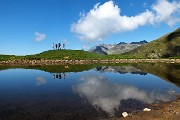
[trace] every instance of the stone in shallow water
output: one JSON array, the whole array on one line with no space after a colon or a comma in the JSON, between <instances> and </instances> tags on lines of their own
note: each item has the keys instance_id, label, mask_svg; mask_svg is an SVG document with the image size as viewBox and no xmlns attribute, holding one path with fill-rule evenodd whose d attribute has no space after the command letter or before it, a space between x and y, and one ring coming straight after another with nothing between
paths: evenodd
<instances>
[{"instance_id":1,"label":"stone in shallow water","mask_svg":"<svg viewBox=\"0 0 180 120\"><path fill-rule=\"evenodd\" d=\"M148 108L144 108L143 111L150 111L152 110Z\"/></svg>"},{"instance_id":2,"label":"stone in shallow water","mask_svg":"<svg viewBox=\"0 0 180 120\"><path fill-rule=\"evenodd\" d=\"M122 115L123 117L127 117L128 115L128 113L127 112L123 112Z\"/></svg>"}]
</instances>

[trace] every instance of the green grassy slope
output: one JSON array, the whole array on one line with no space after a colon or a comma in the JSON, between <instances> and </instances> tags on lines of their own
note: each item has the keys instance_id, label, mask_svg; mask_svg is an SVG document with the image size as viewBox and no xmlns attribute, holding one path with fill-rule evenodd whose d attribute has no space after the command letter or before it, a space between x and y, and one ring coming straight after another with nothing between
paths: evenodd
<instances>
[{"instance_id":1,"label":"green grassy slope","mask_svg":"<svg viewBox=\"0 0 180 120\"><path fill-rule=\"evenodd\" d=\"M33 55L22 56L6 55L0 55L0 61L13 60L21 59L32 60L38 60L42 59L51 60L96 60L101 59L99 60L106 59L127 59L138 58L140 57L129 55L105 55L94 53L89 52L81 50L48 50L50 51L45 51L41 53Z\"/></svg>"},{"instance_id":2,"label":"green grassy slope","mask_svg":"<svg viewBox=\"0 0 180 120\"><path fill-rule=\"evenodd\" d=\"M170 33L163 36L158 39L151 42L147 44L143 45L140 47L126 54L132 55L135 55L147 58L162 58L173 57L180 58L179 55L180 57L180 28L179 28L173 32Z\"/></svg>"},{"instance_id":3,"label":"green grassy slope","mask_svg":"<svg viewBox=\"0 0 180 120\"><path fill-rule=\"evenodd\" d=\"M0 61L13 60L21 59L34 60L46 59L51 60L64 60L62 59L69 60L78 60L82 59L80 60L89 59L104 59L105 57L105 55L101 55L94 53L92 53L80 50L48 50L50 51L45 51L41 53L33 55L20 56L10 55L0 55Z\"/></svg>"},{"instance_id":4,"label":"green grassy slope","mask_svg":"<svg viewBox=\"0 0 180 120\"><path fill-rule=\"evenodd\" d=\"M46 51L39 54L33 55L25 56L26 59L44 59L55 60L60 59L75 60L91 59L102 59L106 56L104 55L100 55L95 53L91 53L86 51L78 50L48 50L50 51Z\"/></svg>"},{"instance_id":5,"label":"green grassy slope","mask_svg":"<svg viewBox=\"0 0 180 120\"><path fill-rule=\"evenodd\" d=\"M0 53L0 61L4 61L11 60L24 58L21 56L9 55L1 55Z\"/></svg>"}]
</instances>

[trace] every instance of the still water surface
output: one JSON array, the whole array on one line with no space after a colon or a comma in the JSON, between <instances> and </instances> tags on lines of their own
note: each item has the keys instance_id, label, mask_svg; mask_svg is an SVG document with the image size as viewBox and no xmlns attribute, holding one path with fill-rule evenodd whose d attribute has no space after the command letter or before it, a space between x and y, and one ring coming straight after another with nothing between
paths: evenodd
<instances>
[{"instance_id":1,"label":"still water surface","mask_svg":"<svg viewBox=\"0 0 180 120\"><path fill-rule=\"evenodd\" d=\"M0 75L0 120L18 120L41 119L46 120L80 119L104 119L112 117L116 118L121 117L121 113L124 111L130 112L140 110L152 103L156 103L170 101L176 99L175 95L180 95L180 89L178 81L180 81L179 69L179 65L159 65L153 64L149 65L145 64L146 65L134 65L100 66L93 67L89 69L85 69L86 67L80 70L69 70L71 66L66 67L64 70L62 66L56 66L29 68L1 68ZM77 69L82 67L80 66L72 66Z\"/></svg>"}]
</instances>

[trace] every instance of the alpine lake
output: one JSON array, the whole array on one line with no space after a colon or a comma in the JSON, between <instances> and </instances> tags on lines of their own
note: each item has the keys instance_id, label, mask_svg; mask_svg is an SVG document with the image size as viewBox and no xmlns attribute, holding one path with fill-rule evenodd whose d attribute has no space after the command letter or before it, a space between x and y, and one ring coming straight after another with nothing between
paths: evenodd
<instances>
[{"instance_id":1,"label":"alpine lake","mask_svg":"<svg viewBox=\"0 0 180 120\"><path fill-rule=\"evenodd\" d=\"M150 104L159 103L176 100L176 96L180 95L180 64L154 63L140 63L136 64L109 64L75 65L57 65L35 66L0 66L0 120L77 120L93 120L114 118L118 118L122 117L122 112L134 112L142 110L146 107L151 108Z\"/></svg>"}]
</instances>

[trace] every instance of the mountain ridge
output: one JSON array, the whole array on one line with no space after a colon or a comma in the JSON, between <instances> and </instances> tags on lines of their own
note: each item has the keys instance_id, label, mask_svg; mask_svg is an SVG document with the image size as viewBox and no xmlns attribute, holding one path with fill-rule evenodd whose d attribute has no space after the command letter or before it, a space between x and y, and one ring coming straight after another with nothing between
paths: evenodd
<instances>
[{"instance_id":1,"label":"mountain ridge","mask_svg":"<svg viewBox=\"0 0 180 120\"><path fill-rule=\"evenodd\" d=\"M127 42L121 42L117 44L101 44L93 47L88 51L90 52L102 54L107 55L116 54L120 54L128 52L144 44L145 44L149 43L145 40L137 42L125 43Z\"/></svg>"}]
</instances>

